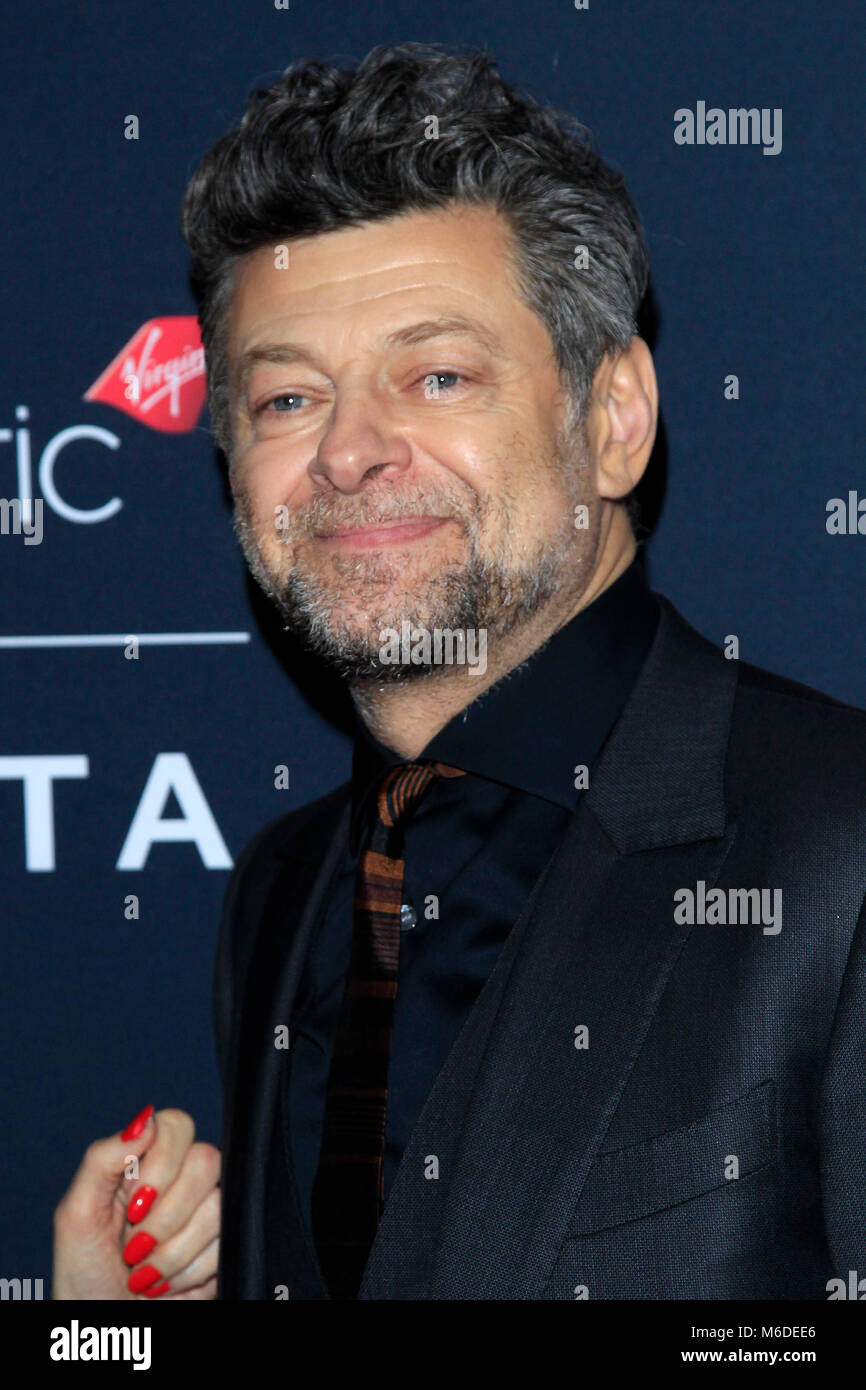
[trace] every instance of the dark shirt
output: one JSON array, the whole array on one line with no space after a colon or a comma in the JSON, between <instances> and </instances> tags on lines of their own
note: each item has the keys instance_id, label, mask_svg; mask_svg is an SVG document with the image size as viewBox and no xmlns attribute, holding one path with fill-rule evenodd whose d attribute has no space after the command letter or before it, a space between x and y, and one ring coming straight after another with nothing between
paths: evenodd
<instances>
[{"instance_id":1,"label":"dark shirt","mask_svg":"<svg viewBox=\"0 0 866 1390\"><path fill-rule=\"evenodd\" d=\"M464 769L467 776L436 779L406 825L403 902L413 908L417 922L402 933L388 1087L384 1184L387 1198L403 1152L432 1085L491 970L508 933L561 838L581 796L576 768L593 766L628 697L654 637L660 610L637 559L621 577L526 661L453 718L418 756ZM302 1212L309 1228L311 1195L320 1146L329 1066L350 955L355 870L370 829L378 784L387 768L405 760L374 740L359 721L353 760L351 839L309 956L291 1029L288 1105L289 1136Z\"/></svg>"}]
</instances>

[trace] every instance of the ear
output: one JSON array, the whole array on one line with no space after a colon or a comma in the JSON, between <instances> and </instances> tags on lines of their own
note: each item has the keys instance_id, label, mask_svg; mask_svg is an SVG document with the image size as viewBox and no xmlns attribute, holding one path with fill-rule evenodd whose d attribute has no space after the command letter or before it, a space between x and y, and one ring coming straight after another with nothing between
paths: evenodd
<instances>
[{"instance_id":1,"label":"ear","mask_svg":"<svg viewBox=\"0 0 866 1390\"><path fill-rule=\"evenodd\" d=\"M605 355L594 376L587 427L596 463L596 478L599 495L613 501L623 498L636 486L645 471L655 441L658 418L658 387L650 349L642 338L633 335L628 349Z\"/></svg>"}]
</instances>

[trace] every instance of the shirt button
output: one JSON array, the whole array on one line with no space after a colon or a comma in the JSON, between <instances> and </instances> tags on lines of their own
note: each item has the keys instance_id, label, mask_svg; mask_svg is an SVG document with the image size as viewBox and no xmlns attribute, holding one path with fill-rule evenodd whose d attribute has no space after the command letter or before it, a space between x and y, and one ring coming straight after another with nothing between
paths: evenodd
<instances>
[{"instance_id":1,"label":"shirt button","mask_svg":"<svg viewBox=\"0 0 866 1390\"><path fill-rule=\"evenodd\" d=\"M402 931L409 931L417 924L417 914L414 908L409 904L405 903L401 905L400 918L400 926Z\"/></svg>"}]
</instances>

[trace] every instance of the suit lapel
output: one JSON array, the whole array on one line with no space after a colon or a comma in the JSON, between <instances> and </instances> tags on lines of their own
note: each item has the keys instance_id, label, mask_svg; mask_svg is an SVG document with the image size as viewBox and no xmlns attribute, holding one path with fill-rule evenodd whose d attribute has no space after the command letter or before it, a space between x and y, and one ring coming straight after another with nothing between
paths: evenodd
<instances>
[{"instance_id":1,"label":"suit lapel","mask_svg":"<svg viewBox=\"0 0 866 1390\"><path fill-rule=\"evenodd\" d=\"M566 1228L690 928L674 923L674 892L701 879L714 885L736 833L725 814L723 771L737 671L664 600L657 637L626 707L594 770L589 788L435 1083L400 1165L362 1286L361 1298L516 1299L541 1298ZM578 1028L586 1028L588 1047L574 1046ZM438 1160L438 1178L428 1177L430 1156Z\"/></svg>"},{"instance_id":2,"label":"suit lapel","mask_svg":"<svg viewBox=\"0 0 866 1390\"><path fill-rule=\"evenodd\" d=\"M476 1097L465 1126L436 1261L431 1296L438 1298L541 1298L570 1217L650 1025L670 973L690 928L673 924L674 890L699 878L714 883L734 835L700 844L623 856L603 842L601 830L584 807L562 848L524 938L476 1085ZM577 1029L585 1030L582 1048L575 1047Z\"/></svg>"},{"instance_id":3,"label":"suit lapel","mask_svg":"<svg viewBox=\"0 0 866 1390\"><path fill-rule=\"evenodd\" d=\"M239 1021L237 1064L231 1089L231 1114L226 1129L233 1141L225 1172L231 1175L230 1190L224 1190L223 1242L230 1242L223 1259L224 1268L238 1270L240 1280L234 1297L245 1299L273 1298L273 1291L265 1288L264 1249L268 1165L275 1130L280 1122L280 1086L285 1084L286 1050L275 1047L275 1029L289 1022L313 932L348 837L349 806L347 796L341 813L335 817L333 800L329 798L324 814L311 819L304 834L273 850L273 875L247 975ZM304 1275L319 1278L315 1269Z\"/></svg>"}]
</instances>

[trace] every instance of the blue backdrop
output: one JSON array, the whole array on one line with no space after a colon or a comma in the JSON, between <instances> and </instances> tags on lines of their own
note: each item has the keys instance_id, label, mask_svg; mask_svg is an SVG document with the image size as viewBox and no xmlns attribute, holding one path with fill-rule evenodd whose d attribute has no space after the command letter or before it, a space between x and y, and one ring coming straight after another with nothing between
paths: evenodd
<instances>
[{"instance_id":1,"label":"blue backdrop","mask_svg":"<svg viewBox=\"0 0 866 1390\"><path fill-rule=\"evenodd\" d=\"M0 1277L49 1277L51 1213L89 1141L124 1126L147 1102L190 1110L203 1137L218 1143L220 1096L210 1021L210 974L219 909L231 861L265 820L310 800L347 777L350 753L339 693L318 684L247 581L204 412L191 430L174 430L168 397L149 414L84 395L146 323L194 314L176 216L186 181L203 150L240 117L248 88L267 84L297 56L359 60L374 43L417 39L485 45L505 76L572 110L597 133L603 154L623 170L644 220L654 266L647 326L660 380L662 424L644 502L657 523L649 548L651 580L714 642L736 633L742 657L866 706L864 607L866 535L828 533L827 502L866 490L862 383L863 35L860 4L732 0L723 6L684 0L594 0L583 10L567 0L418 4L239 0L213 6L174 0L166 9L99 3L5 9L2 260L5 297L0 434L0 498L43 501L41 542L16 532L11 509L0 537L3 724L0 742L4 1064L2 1069ZM678 143L676 111L705 108L781 111L781 149L765 154L762 144ZM178 387L192 416L200 377ZM276 766L288 767L289 787L275 788Z\"/></svg>"}]
</instances>

